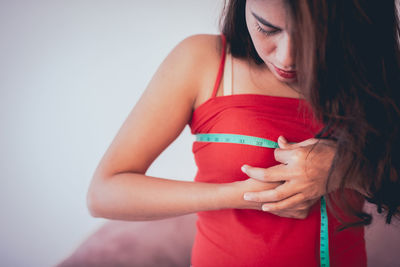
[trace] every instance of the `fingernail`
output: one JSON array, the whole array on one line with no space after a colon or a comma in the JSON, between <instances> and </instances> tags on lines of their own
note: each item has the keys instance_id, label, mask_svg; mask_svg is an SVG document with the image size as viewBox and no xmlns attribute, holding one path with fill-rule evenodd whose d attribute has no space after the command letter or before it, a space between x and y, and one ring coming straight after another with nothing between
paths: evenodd
<instances>
[{"instance_id":1,"label":"fingernail","mask_svg":"<svg viewBox=\"0 0 400 267\"><path fill-rule=\"evenodd\" d=\"M269 211L270 210L268 206L263 205L262 208L263 211Z\"/></svg>"},{"instance_id":2,"label":"fingernail","mask_svg":"<svg viewBox=\"0 0 400 267\"><path fill-rule=\"evenodd\" d=\"M244 200L251 201L253 199L251 194L245 193L244 196Z\"/></svg>"},{"instance_id":3,"label":"fingernail","mask_svg":"<svg viewBox=\"0 0 400 267\"><path fill-rule=\"evenodd\" d=\"M244 164L241 168L241 171L245 173L247 172L247 168L246 170L247 166L245 165Z\"/></svg>"},{"instance_id":4,"label":"fingernail","mask_svg":"<svg viewBox=\"0 0 400 267\"><path fill-rule=\"evenodd\" d=\"M281 142L286 143L287 143L287 141L283 136L279 136L278 140Z\"/></svg>"}]
</instances>

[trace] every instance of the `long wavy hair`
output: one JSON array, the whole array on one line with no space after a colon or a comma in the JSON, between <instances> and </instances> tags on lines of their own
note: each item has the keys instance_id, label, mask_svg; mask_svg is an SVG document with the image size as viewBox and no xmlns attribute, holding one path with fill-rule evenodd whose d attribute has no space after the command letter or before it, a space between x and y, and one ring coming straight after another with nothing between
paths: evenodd
<instances>
[{"instance_id":1,"label":"long wavy hair","mask_svg":"<svg viewBox=\"0 0 400 267\"><path fill-rule=\"evenodd\" d=\"M332 177L341 177L341 184L335 199L353 215L360 220L352 224L370 224L371 216L360 209L353 207L345 196L346 187L352 185L361 189L367 201L376 204L379 213L385 210L386 222L390 223L393 216L400 213L400 85L400 51L399 40L400 28L398 11L395 0L376 1L364 0L286 0L287 7L290 12L292 23L296 28L292 31L294 44L297 50L296 61L298 68L298 81L302 94L311 105L315 115L325 126L315 137L336 140L337 148L329 174L327 186L329 188ZM230 44L232 56L251 59L258 64L263 64L254 47L246 26L245 15L245 0L232 0L226 3L221 20L222 32Z\"/></svg>"}]
</instances>

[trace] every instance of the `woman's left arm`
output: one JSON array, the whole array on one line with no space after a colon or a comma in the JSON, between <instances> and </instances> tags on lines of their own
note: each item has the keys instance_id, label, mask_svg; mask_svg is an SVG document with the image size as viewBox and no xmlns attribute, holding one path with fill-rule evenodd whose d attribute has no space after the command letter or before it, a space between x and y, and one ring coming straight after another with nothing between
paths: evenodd
<instances>
[{"instance_id":1,"label":"woman's left arm","mask_svg":"<svg viewBox=\"0 0 400 267\"><path fill-rule=\"evenodd\" d=\"M329 187L327 187L328 175L336 150L335 142L330 140L312 138L299 143L289 144L284 137L278 139L279 148L274 151L275 158L280 164L266 169L253 167L245 165L241 169L251 178L267 182L282 182L282 184L274 189L260 192L249 192L244 195L245 200L263 203L263 210L282 217L297 218L301 219L306 218L311 207L321 196L327 193L327 188L331 191L337 189L340 183L339 179L333 176L329 181Z\"/></svg>"}]
</instances>

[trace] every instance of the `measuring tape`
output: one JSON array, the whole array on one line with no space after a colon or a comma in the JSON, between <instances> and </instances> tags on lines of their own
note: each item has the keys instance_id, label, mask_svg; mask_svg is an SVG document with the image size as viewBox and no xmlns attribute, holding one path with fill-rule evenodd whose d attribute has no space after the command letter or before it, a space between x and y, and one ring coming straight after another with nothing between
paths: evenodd
<instances>
[{"instance_id":1,"label":"measuring tape","mask_svg":"<svg viewBox=\"0 0 400 267\"><path fill-rule=\"evenodd\" d=\"M262 138L250 136L233 134L197 134L196 137L196 141L207 142L211 142L232 143L243 144L256 146L270 148L279 148L278 144L276 142L272 141Z\"/></svg>"},{"instance_id":2,"label":"measuring tape","mask_svg":"<svg viewBox=\"0 0 400 267\"><path fill-rule=\"evenodd\" d=\"M325 197L321 197L321 213L320 244L320 259L321 267L328 267L330 266L329 257L329 246L328 225L328 220L326 208L326 204Z\"/></svg>"},{"instance_id":3,"label":"measuring tape","mask_svg":"<svg viewBox=\"0 0 400 267\"><path fill-rule=\"evenodd\" d=\"M278 143L267 139L256 137L243 135L218 133L216 134L211 133L209 134L196 134L196 141L201 142L208 142L229 143L242 144L270 148L279 148ZM330 267L329 254L329 247L328 224L328 219L326 207L326 202L324 197L322 197L320 207L321 214L320 235L320 267Z\"/></svg>"}]
</instances>

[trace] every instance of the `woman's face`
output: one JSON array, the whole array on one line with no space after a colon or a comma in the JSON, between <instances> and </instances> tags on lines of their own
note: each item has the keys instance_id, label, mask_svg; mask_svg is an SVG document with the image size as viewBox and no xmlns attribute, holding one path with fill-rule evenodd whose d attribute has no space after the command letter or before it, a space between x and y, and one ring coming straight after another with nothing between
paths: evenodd
<instances>
[{"instance_id":1,"label":"woman's face","mask_svg":"<svg viewBox=\"0 0 400 267\"><path fill-rule=\"evenodd\" d=\"M263 60L269 69L280 81L290 83L295 82L296 80L295 58L293 44L289 29L289 15L284 0L247 0L246 5L246 19L247 27L256 50L261 59Z\"/></svg>"}]
</instances>

